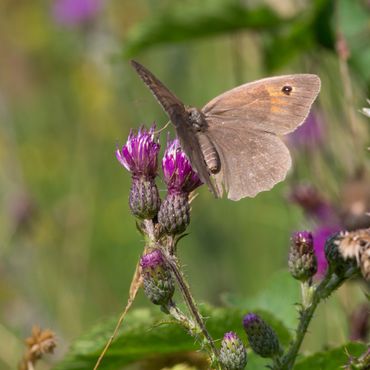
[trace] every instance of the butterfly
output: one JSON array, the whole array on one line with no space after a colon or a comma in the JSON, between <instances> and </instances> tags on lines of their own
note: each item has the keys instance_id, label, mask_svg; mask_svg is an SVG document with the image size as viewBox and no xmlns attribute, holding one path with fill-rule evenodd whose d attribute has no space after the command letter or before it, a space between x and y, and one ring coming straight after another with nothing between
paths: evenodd
<instances>
[{"instance_id":1,"label":"butterfly","mask_svg":"<svg viewBox=\"0 0 370 370\"><path fill-rule=\"evenodd\" d=\"M313 74L297 74L267 78L244 84L225 92L211 100L201 109L184 105L166 86L147 69L136 61L132 60L131 64L158 101L174 125L182 147L200 178L217 198L222 197L224 188L229 199L236 201L242 198L256 196L259 192L269 190L277 183L284 179L291 165L291 159L289 151L279 136L292 132L305 120L315 99L320 91L320 78Z\"/></svg>"}]
</instances>

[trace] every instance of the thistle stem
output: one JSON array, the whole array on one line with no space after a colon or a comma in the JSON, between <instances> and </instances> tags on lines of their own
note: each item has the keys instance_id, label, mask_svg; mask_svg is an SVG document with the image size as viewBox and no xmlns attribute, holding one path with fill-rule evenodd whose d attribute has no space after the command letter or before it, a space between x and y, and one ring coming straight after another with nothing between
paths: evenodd
<instances>
[{"instance_id":1,"label":"thistle stem","mask_svg":"<svg viewBox=\"0 0 370 370\"><path fill-rule=\"evenodd\" d=\"M195 323L191 320L177 307L175 303L171 300L167 305L165 308L166 308L171 316L182 325L187 329L188 329L191 335L193 335L196 331L197 327Z\"/></svg>"},{"instance_id":2,"label":"thistle stem","mask_svg":"<svg viewBox=\"0 0 370 370\"><path fill-rule=\"evenodd\" d=\"M300 318L295 338L288 349L286 353L281 360L281 364L273 367L274 370L290 370L293 368L297 355L314 313L318 305L322 299L326 298L342 284L346 280L358 272L357 266L348 270L344 276L339 276L334 273L329 272L317 287L312 296L311 304L300 312Z\"/></svg>"},{"instance_id":3,"label":"thistle stem","mask_svg":"<svg viewBox=\"0 0 370 370\"><path fill-rule=\"evenodd\" d=\"M178 263L176 257L169 255L166 251L166 258L169 265L177 281L184 299L188 307L190 312L198 326L203 335L207 341L212 355L212 360L218 364L218 352L215 346L212 338L206 327L192 295L189 288L188 284L185 279L181 271L178 267Z\"/></svg>"}]
</instances>

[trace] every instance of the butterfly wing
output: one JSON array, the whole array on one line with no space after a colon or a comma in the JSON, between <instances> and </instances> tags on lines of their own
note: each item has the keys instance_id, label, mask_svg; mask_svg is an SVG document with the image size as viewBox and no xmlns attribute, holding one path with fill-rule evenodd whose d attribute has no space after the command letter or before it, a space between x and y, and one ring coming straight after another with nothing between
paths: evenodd
<instances>
[{"instance_id":1,"label":"butterfly wing","mask_svg":"<svg viewBox=\"0 0 370 370\"><path fill-rule=\"evenodd\" d=\"M131 64L145 84L150 90L176 127L178 119L182 112L185 112L185 108L182 102L158 79L147 69L139 63L131 59Z\"/></svg>"},{"instance_id":2,"label":"butterfly wing","mask_svg":"<svg viewBox=\"0 0 370 370\"><path fill-rule=\"evenodd\" d=\"M245 197L253 197L262 191L270 190L275 184L283 180L291 165L291 158L287 148L280 138L273 134L266 132L247 131L241 128L237 129L232 128L226 130L220 127L210 128L208 134L216 148L220 158L221 164L221 169L219 173L214 175L216 185L220 188L224 185L228 198L235 201Z\"/></svg>"},{"instance_id":3,"label":"butterfly wing","mask_svg":"<svg viewBox=\"0 0 370 370\"><path fill-rule=\"evenodd\" d=\"M130 62L134 68L148 88L149 88L168 116L174 125L181 144L182 148L188 157L193 167L197 172L202 182L206 184L212 193L217 197L219 196L219 191L211 181L207 167L204 161L203 154L200 147L199 142L188 120L188 114L182 102L160 81L152 73L139 63L133 60Z\"/></svg>"},{"instance_id":4,"label":"butterfly wing","mask_svg":"<svg viewBox=\"0 0 370 370\"><path fill-rule=\"evenodd\" d=\"M302 74L269 78L246 84L231 90L211 100L202 110L206 117L208 125L207 133L218 151L221 162L221 171L214 176L216 184L219 188L224 185L229 199L238 200L244 197L253 197L260 192L271 189L275 184L283 180L291 165L291 159L288 149L277 135L285 134L292 131L302 123L308 114L311 106L320 90L320 79L315 75Z\"/></svg>"},{"instance_id":5,"label":"butterfly wing","mask_svg":"<svg viewBox=\"0 0 370 370\"><path fill-rule=\"evenodd\" d=\"M202 110L207 117L212 118L212 124L224 126L226 128L234 125L256 130L269 132L280 135L289 133L299 126L307 116L311 106L320 91L320 80L318 76L310 74L298 74L296 75L291 75L268 78L245 84L228 91L218 96L205 105Z\"/></svg>"}]
</instances>

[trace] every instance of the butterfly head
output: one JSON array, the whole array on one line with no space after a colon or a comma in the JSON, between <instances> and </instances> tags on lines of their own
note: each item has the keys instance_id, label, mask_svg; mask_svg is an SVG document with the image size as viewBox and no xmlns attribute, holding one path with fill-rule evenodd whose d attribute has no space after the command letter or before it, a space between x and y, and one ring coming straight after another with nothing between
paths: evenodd
<instances>
[{"instance_id":1,"label":"butterfly head","mask_svg":"<svg viewBox=\"0 0 370 370\"><path fill-rule=\"evenodd\" d=\"M193 129L198 132L200 131L204 131L207 127L207 123L203 114L200 110L194 107L188 107L187 110L189 121Z\"/></svg>"}]
</instances>

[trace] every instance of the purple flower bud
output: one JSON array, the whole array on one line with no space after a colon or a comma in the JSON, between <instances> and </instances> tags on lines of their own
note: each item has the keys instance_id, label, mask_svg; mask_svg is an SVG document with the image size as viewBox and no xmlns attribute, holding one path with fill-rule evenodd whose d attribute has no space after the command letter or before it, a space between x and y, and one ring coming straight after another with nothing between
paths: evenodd
<instances>
[{"instance_id":1,"label":"purple flower bud","mask_svg":"<svg viewBox=\"0 0 370 370\"><path fill-rule=\"evenodd\" d=\"M176 139L167 143L167 147L162 161L162 165L164 176L164 180L168 188L169 193L189 193L194 190L202 184L196 172L192 168L190 162L185 153L181 149L179 140L176 137Z\"/></svg>"},{"instance_id":2,"label":"purple flower bud","mask_svg":"<svg viewBox=\"0 0 370 370\"><path fill-rule=\"evenodd\" d=\"M54 0L53 9L53 15L56 21L61 24L68 26L72 26L87 22L93 20L99 13L102 7L102 0Z\"/></svg>"},{"instance_id":3,"label":"purple flower bud","mask_svg":"<svg viewBox=\"0 0 370 370\"><path fill-rule=\"evenodd\" d=\"M224 337L221 343L220 356L220 361L223 366L228 370L243 370L247 363L247 354L246 349L240 338L238 337L236 333L232 332L227 332L229 333L225 333Z\"/></svg>"},{"instance_id":4,"label":"purple flower bud","mask_svg":"<svg viewBox=\"0 0 370 370\"><path fill-rule=\"evenodd\" d=\"M160 148L159 140L154 136L155 124L148 130L142 126L136 135L131 129L128 140L121 150L117 149L116 152L116 156L119 162L129 171L130 171L133 177L137 177L154 178L157 174L158 165L157 163L157 159Z\"/></svg>"},{"instance_id":5,"label":"purple flower bud","mask_svg":"<svg viewBox=\"0 0 370 370\"><path fill-rule=\"evenodd\" d=\"M158 221L162 228L165 233L169 235L174 235L183 233L186 229L190 222L190 206L187 193L168 193L161 205L158 214Z\"/></svg>"},{"instance_id":6,"label":"purple flower bud","mask_svg":"<svg viewBox=\"0 0 370 370\"><path fill-rule=\"evenodd\" d=\"M312 233L305 231L293 233L291 240L292 241L289 253L289 257L288 262L289 270L293 277L301 281L306 281L313 277L317 271L317 263L316 256L314 250L314 246Z\"/></svg>"},{"instance_id":7,"label":"purple flower bud","mask_svg":"<svg viewBox=\"0 0 370 370\"><path fill-rule=\"evenodd\" d=\"M261 318L257 314L249 313L244 317L243 321L243 325L247 335L249 343L254 352L260 356L267 358L271 358L277 356L281 351L281 349L277 335L273 329Z\"/></svg>"},{"instance_id":8,"label":"purple flower bud","mask_svg":"<svg viewBox=\"0 0 370 370\"><path fill-rule=\"evenodd\" d=\"M160 208L158 215L158 220L165 232L170 235L180 234L185 231L190 222L190 207L188 199L189 193L202 184L197 174L192 168L190 163L186 155L181 149L179 141L180 140L176 139L168 142L164 157L162 161L162 165L164 176L164 180L168 188L168 193Z\"/></svg>"},{"instance_id":9,"label":"purple flower bud","mask_svg":"<svg viewBox=\"0 0 370 370\"><path fill-rule=\"evenodd\" d=\"M140 265L142 269L143 282L144 292L153 304L165 306L171 299L174 293L175 287L173 278L160 249L155 249L150 252L142 256L140 261Z\"/></svg>"},{"instance_id":10,"label":"purple flower bud","mask_svg":"<svg viewBox=\"0 0 370 370\"><path fill-rule=\"evenodd\" d=\"M132 175L132 182L129 200L130 209L135 216L142 219L152 219L157 215L160 204L160 199L157 187L154 180L157 174L158 165L157 160L160 147L158 139L154 135L155 126L153 125L150 130L146 130L144 127L140 128L137 134L130 132L127 142L120 150L116 149L116 156L118 160Z\"/></svg>"}]
</instances>

